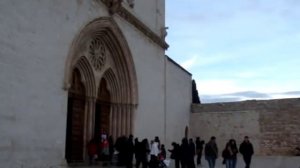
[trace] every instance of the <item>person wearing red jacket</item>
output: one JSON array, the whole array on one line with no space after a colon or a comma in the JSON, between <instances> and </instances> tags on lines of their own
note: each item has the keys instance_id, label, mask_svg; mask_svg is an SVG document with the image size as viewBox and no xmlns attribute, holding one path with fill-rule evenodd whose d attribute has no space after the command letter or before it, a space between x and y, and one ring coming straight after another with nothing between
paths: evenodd
<instances>
[{"instance_id":1,"label":"person wearing red jacket","mask_svg":"<svg viewBox=\"0 0 300 168\"><path fill-rule=\"evenodd\" d=\"M87 149L89 157L89 164L92 165L98 157L97 154L97 144L95 140L96 139L92 139L92 141L91 139L87 145Z\"/></svg>"}]
</instances>

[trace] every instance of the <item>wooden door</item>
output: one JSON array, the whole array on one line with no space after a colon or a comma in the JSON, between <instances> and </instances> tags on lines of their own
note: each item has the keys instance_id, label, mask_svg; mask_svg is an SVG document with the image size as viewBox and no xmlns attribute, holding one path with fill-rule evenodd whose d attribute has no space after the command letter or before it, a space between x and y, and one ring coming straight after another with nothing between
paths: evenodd
<instances>
[{"instance_id":1,"label":"wooden door","mask_svg":"<svg viewBox=\"0 0 300 168\"><path fill-rule=\"evenodd\" d=\"M70 91L69 89L68 100L68 104L67 125L66 148L66 159L68 163L77 162L82 162L83 160L83 152L84 144L83 140L84 132L84 122L85 100L85 91L84 86L81 81L80 78L80 74L78 70L74 70L72 84Z\"/></svg>"},{"instance_id":2,"label":"wooden door","mask_svg":"<svg viewBox=\"0 0 300 168\"><path fill-rule=\"evenodd\" d=\"M106 80L102 79L100 85L99 91L98 92L98 96L96 104L95 124L95 136L98 138L101 132L101 131L105 131L106 133L110 135L110 130L111 132L109 125L110 127L110 94L108 89L107 88Z\"/></svg>"}]
</instances>

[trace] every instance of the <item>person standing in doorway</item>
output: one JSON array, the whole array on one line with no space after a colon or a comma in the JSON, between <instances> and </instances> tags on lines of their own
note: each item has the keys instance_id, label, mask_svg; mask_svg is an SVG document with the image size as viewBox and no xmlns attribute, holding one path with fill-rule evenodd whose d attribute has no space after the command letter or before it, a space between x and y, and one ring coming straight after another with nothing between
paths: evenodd
<instances>
[{"instance_id":1,"label":"person standing in doorway","mask_svg":"<svg viewBox=\"0 0 300 168\"><path fill-rule=\"evenodd\" d=\"M201 141L200 137L197 137L195 142L196 144L196 148L197 160L197 164L198 166L201 165L201 161L203 148L204 142L203 140Z\"/></svg>"},{"instance_id":2,"label":"person standing in doorway","mask_svg":"<svg viewBox=\"0 0 300 168\"><path fill-rule=\"evenodd\" d=\"M208 162L209 166L209 168L215 168L215 163L218 156L218 150L216 142L216 139L213 135L213 138L212 136L210 140L205 146L205 158Z\"/></svg>"},{"instance_id":3,"label":"person standing in doorway","mask_svg":"<svg viewBox=\"0 0 300 168\"><path fill-rule=\"evenodd\" d=\"M250 137L246 136L245 135L244 140L241 144L239 149L240 153L244 156L243 157L246 167L244 168L250 168L251 160L252 156L254 153L253 146L249 140L249 138Z\"/></svg>"}]
</instances>

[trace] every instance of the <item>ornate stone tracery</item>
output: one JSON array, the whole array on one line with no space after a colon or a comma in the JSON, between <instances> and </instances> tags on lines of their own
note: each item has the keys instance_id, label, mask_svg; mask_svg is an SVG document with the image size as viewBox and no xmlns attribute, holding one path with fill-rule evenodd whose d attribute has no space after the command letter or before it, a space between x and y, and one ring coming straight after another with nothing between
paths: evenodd
<instances>
[{"instance_id":1,"label":"ornate stone tracery","mask_svg":"<svg viewBox=\"0 0 300 168\"><path fill-rule=\"evenodd\" d=\"M109 53L104 43L98 38L94 38L90 43L89 48L89 52L88 50L89 56L89 58L92 64L96 70L100 71L103 67L105 64L107 58L109 54Z\"/></svg>"},{"instance_id":2,"label":"ornate stone tracery","mask_svg":"<svg viewBox=\"0 0 300 168\"><path fill-rule=\"evenodd\" d=\"M128 44L121 30L111 17L102 17L92 21L88 24L83 29L74 40L71 47L66 63L65 80L64 87L69 93L71 84L73 72L75 68L79 71L85 90L84 127L84 133L83 138L85 147L89 139L91 139L97 132L96 115L99 110L109 116L105 117L110 121L103 128L107 129L108 133L115 138L124 135L128 135L132 133L134 129L134 117L135 109L138 103L137 82L135 67ZM101 91L101 83L102 79L106 81L107 90L110 96L106 99L97 99L97 95L99 88ZM109 107L106 111L101 108L97 108L97 100L100 100L100 107L103 103ZM82 153L83 159L86 155L86 150L84 147Z\"/></svg>"}]
</instances>

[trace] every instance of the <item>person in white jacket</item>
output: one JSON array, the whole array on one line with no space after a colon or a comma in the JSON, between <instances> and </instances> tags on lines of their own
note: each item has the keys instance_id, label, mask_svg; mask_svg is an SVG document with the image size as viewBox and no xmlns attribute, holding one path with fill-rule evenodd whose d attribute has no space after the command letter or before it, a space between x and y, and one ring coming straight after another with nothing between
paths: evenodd
<instances>
[{"instance_id":1,"label":"person in white jacket","mask_svg":"<svg viewBox=\"0 0 300 168\"><path fill-rule=\"evenodd\" d=\"M149 167L152 168L157 168L158 164L158 154L160 153L159 146L159 142L156 138L155 140L151 142L150 157Z\"/></svg>"}]
</instances>

